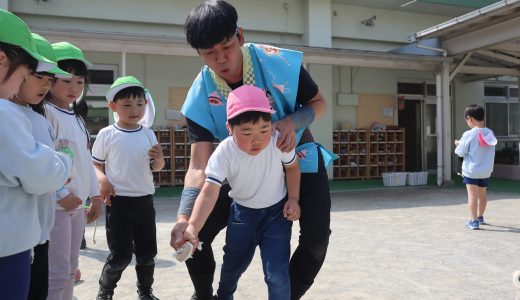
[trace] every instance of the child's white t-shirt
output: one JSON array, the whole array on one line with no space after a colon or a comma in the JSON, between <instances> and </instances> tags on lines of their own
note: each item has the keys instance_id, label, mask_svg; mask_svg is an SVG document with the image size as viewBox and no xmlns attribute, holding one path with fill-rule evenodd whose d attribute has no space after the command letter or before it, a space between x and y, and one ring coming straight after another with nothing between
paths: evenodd
<instances>
[{"instance_id":1,"label":"child's white t-shirt","mask_svg":"<svg viewBox=\"0 0 520 300\"><path fill-rule=\"evenodd\" d=\"M152 171L150 165L149 149L154 145L158 143L155 135L152 130L141 126L135 130L123 129L114 124L100 130L98 134L92 150L92 158L96 161L105 164L105 173L108 179L113 186L116 195L123 196L137 197L152 194L154 194L155 190Z\"/></svg>"},{"instance_id":2,"label":"child's white t-shirt","mask_svg":"<svg viewBox=\"0 0 520 300\"><path fill-rule=\"evenodd\" d=\"M279 133L277 132L271 138L269 145L256 156L252 156L239 149L234 140L231 136L222 141L217 147L208 162L205 172L207 177L206 181L220 186L227 179L231 187L229 195L233 200L243 206L251 208L263 208L271 206L277 203L286 196L287 190L283 165L289 165L296 161L296 157L294 149L286 154L276 147L276 143Z\"/></svg>"}]
</instances>

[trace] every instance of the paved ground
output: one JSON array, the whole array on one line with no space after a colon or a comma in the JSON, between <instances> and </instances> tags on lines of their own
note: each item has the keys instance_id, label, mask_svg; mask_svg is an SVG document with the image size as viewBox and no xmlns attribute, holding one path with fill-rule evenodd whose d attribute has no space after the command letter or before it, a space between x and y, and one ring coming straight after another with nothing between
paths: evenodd
<instances>
[{"instance_id":1,"label":"paved ground","mask_svg":"<svg viewBox=\"0 0 520 300\"><path fill-rule=\"evenodd\" d=\"M333 194L332 233L328 256L315 284L307 294L307 299L514 299L517 293L512 284L512 273L520 267L520 198L518 194L491 192L486 218L488 223L475 232L464 227L468 215L465 189L424 187L403 189L389 188L375 191L343 192ZM192 289L185 266L172 258L169 237L179 199L160 199L156 202L158 233L158 253L154 292L161 299L189 299ZM93 226L87 228L86 233L88 249L81 252L80 265L84 281L75 287L75 299L95 299L98 287L97 281L104 261L108 254L103 221L99 221L95 245L92 241ZM235 299L268 299L258 254L239 283ZM136 299L135 272L132 265L124 273L115 294L116 299ZM221 262L223 240L223 232L214 243L218 266ZM292 242L295 246L299 228L295 222Z\"/></svg>"}]
</instances>

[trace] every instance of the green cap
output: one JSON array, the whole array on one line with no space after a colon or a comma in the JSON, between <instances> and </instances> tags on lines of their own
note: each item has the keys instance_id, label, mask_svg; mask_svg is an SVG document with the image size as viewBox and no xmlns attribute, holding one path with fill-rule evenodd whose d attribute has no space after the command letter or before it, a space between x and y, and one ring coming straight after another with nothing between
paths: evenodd
<instances>
[{"instance_id":1,"label":"green cap","mask_svg":"<svg viewBox=\"0 0 520 300\"><path fill-rule=\"evenodd\" d=\"M52 46L57 59L57 61L66 60L78 60L84 63L87 69L89 69L92 67L92 63L86 59L84 55L82 50L74 45L68 42L59 42L57 43L53 43Z\"/></svg>"},{"instance_id":2,"label":"green cap","mask_svg":"<svg viewBox=\"0 0 520 300\"><path fill-rule=\"evenodd\" d=\"M148 128L153 125L155 118L155 107L154 102L149 90L145 89L141 82L136 78L132 76L118 77L115 82L111 86L107 92L106 97L109 102L113 101L116 94L120 91L126 88L133 87L142 87L145 91L145 96L147 103L145 110L144 116L138 123ZM114 118L117 123L118 120L118 115L114 111Z\"/></svg>"},{"instance_id":3,"label":"green cap","mask_svg":"<svg viewBox=\"0 0 520 300\"><path fill-rule=\"evenodd\" d=\"M56 63L56 56L52 46L48 40L36 33L31 33L35 43L37 52L51 61ZM48 73L55 74L59 78L71 78L73 75L65 71L57 66L47 71Z\"/></svg>"},{"instance_id":4,"label":"green cap","mask_svg":"<svg viewBox=\"0 0 520 300\"><path fill-rule=\"evenodd\" d=\"M38 53L36 49L35 43L27 26L19 17L5 10L0 9L0 29L0 42L2 42L13 45L18 46L27 52L32 57L38 61L38 66L36 71L41 72L45 72L56 66L56 63L54 63Z\"/></svg>"}]
</instances>

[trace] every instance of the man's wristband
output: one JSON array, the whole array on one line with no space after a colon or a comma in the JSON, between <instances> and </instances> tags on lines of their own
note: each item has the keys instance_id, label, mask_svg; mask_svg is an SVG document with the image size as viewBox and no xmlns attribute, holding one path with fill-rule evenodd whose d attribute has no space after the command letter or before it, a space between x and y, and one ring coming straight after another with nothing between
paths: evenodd
<instances>
[{"instance_id":1,"label":"man's wristband","mask_svg":"<svg viewBox=\"0 0 520 300\"><path fill-rule=\"evenodd\" d=\"M315 117L315 112L313 108L309 105L303 105L291 114L289 116L295 124L296 125L296 129L302 129L307 127L314 121Z\"/></svg>"},{"instance_id":2,"label":"man's wristband","mask_svg":"<svg viewBox=\"0 0 520 300\"><path fill-rule=\"evenodd\" d=\"M178 214L182 214L187 216L191 216L191 215L195 201L201 190L200 188L192 187L185 187L182 192L178 211Z\"/></svg>"}]
</instances>

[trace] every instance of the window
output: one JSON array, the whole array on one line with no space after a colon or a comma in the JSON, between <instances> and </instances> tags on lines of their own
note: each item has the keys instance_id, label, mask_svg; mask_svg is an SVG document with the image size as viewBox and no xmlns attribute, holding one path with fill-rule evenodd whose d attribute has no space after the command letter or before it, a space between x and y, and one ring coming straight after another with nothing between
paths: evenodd
<instances>
[{"instance_id":1,"label":"window","mask_svg":"<svg viewBox=\"0 0 520 300\"><path fill-rule=\"evenodd\" d=\"M110 113L105 96L107 91L116 78L116 74L118 74L118 65L94 65L92 69L88 70L89 86L86 95L86 99L89 109L87 117L85 121L88 129L94 139L99 130L109 125L109 115Z\"/></svg>"},{"instance_id":2,"label":"window","mask_svg":"<svg viewBox=\"0 0 520 300\"><path fill-rule=\"evenodd\" d=\"M518 165L519 161L519 152L518 147L520 131L520 110L518 98L518 88L505 85L487 85L484 89L486 113L486 126L493 130L498 139L498 143L496 148L495 161L496 164L511 164Z\"/></svg>"}]
</instances>

